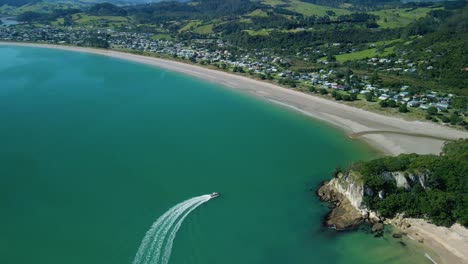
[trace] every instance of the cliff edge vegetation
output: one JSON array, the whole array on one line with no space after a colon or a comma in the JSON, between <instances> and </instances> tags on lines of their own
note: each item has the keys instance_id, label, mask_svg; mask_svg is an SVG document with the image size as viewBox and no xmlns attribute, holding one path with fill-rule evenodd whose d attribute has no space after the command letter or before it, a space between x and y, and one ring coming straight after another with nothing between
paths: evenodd
<instances>
[{"instance_id":1,"label":"cliff edge vegetation","mask_svg":"<svg viewBox=\"0 0 468 264\"><path fill-rule=\"evenodd\" d=\"M352 165L344 171L339 169L332 180L326 183L319 189L318 194L323 200L335 202L336 207L329 215L326 222L330 227L336 227L337 220L335 216L339 211L342 204L351 204L360 214L355 219L354 224L363 222L359 218L372 220L378 222L388 218L393 218L401 214L407 217L423 219L436 225L448 227L458 223L466 227L468 226L468 139L462 139L452 142L446 143L440 155L403 154L395 157L384 157L369 161L361 161ZM353 225L337 223L344 229Z\"/></svg>"},{"instance_id":2,"label":"cliff edge vegetation","mask_svg":"<svg viewBox=\"0 0 468 264\"><path fill-rule=\"evenodd\" d=\"M423 218L437 225L450 226L457 222L464 226L468 226L468 139L448 143L444 147L441 155L429 155L403 154L396 157L386 157L366 162L356 163L351 169L358 172L362 177L368 195L364 195L363 201L370 210L375 211L387 218L392 218L401 213L408 217Z\"/></svg>"}]
</instances>

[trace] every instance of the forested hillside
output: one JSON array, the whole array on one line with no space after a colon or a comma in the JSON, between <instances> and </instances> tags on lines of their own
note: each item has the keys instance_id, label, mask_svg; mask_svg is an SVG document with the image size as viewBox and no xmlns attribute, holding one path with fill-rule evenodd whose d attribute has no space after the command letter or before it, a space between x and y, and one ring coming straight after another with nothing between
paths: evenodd
<instances>
[{"instance_id":1,"label":"forested hillside","mask_svg":"<svg viewBox=\"0 0 468 264\"><path fill-rule=\"evenodd\" d=\"M387 157L365 162L356 163L350 168L360 175L367 189L365 198L365 202L370 209L378 212L386 217L393 217L398 213L404 213L407 217L426 218L438 225L450 226L456 222L468 227L468 140L464 139L446 144L440 156L430 155L405 154L397 157Z\"/></svg>"},{"instance_id":2,"label":"forested hillside","mask_svg":"<svg viewBox=\"0 0 468 264\"><path fill-rule=\"evenodd\" d=\"M28 4L32 4L37 3L42 1L40 0L0 0L0 6L4 5L17 6L15 7L22 6Z\"/></svg>"}]
</instances>

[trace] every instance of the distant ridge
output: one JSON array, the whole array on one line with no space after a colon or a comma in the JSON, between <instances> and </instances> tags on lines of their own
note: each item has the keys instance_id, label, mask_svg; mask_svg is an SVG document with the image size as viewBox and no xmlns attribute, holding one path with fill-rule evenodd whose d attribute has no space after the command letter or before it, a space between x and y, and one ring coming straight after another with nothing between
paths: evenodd
<instances>
[{"instance_id":1,"label":"distant ridge","mask_svg":"<svg viewBox=\"0 0 468 264\"><path fill-rule=\"evenodd\" d=\"M40 0L0 0L0 6L4 5L8 5L17 7L29 4L34 4L42 1Z\"/></svg>"}]
</instances>

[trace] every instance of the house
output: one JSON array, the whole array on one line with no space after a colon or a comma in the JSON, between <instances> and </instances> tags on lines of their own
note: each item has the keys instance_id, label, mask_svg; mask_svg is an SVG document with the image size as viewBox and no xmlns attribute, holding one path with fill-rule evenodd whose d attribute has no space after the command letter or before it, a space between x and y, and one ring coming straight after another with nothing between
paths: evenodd
<instances>
[{"instance_id":1,"label":"house","mask_svg":"<svg viewBox=\"0 0 468 264\"><path fill-rule=\"evenodd\" d=\"M380 100L386 100L390 97L388 95L384 94L381 95L377 98Z\"/></svg>"},{"instance_id":2,"label":"house","mask_svg":"<svg viewBox=\"0 0 468 264\"><path fill-rule=\"evenodd\" d=\"M427 110L430 106L426 104L422 104L424 105L420 105L419 109L420 108L424 110Z\"/></svg>"},{"instance_id":3,"label":"house","mask_svg":"<svg viewBox=\"0 0 468 264\"><path fill-rule=\"evenodd\" d=\"M438 109L443 110L448 110L449 108L449 104L445 103L437 103L436 106Z\"/></svg>"}]
</instances>

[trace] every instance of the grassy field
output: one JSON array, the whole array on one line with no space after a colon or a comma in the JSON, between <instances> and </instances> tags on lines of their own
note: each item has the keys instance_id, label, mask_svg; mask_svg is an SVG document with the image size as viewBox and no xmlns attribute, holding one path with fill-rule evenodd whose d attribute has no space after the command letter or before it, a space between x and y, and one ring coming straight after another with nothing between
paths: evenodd
<instances>
[{"instance_id":1,"label":"grassy field","mask_svg":"<svg viewBox=\"0 0 468 264\"><path fill-rule=\"evenodd\" d=\"M202 26L202 21L196 20L192 20L194 21L189 21L185 26L180 29L179 28L179 32L182 32L192 30L200 26L201 24Z\"/></svg>"},{"instance_id":2,"label":"grassy field","mask_svg":"<svg viewBox=\"0 0 468 264\"><path fill-rule=\"evenodd\" d=\"M107 24L110 26L119 26L127 23L130 22L130 18L125 17L121 16L92 16L85 14L73 14L72 18L74 22L80 25L87 26L102 26L103 24Z\"/></svg>"},{"instance_id":3,"label":"grassy field","mask_svg":"<svg viewBox=\"0 0 468 264\"><path fill-rule=\"evenodd\" d=\"M202 34L209 34L213 33L213 29L214 25L213 24L209 24L203 25L203 22L199 20L192 20L194 21L189 21L185 26L180 29L179 28L179 32L192 31L195 33Z\"/></svg>"},{"instance_id":4,"label":"grassy field","mask_svg":"<svg viewBox=\"0 0 468 264\"><path fill-rule=\"evenodd\" d=\"M211 34L213 33L213 29L214 25L212 24L208 24L206 25L205 25L198 27L193 30L193 32L200 34Z\"/></svg>"},{"instance_id":5,"label":"grassy field","mask_svg":"<svg viewBox=\"0 0 468 264\"><path fill-rule=\"evenodd\" d=\"M379 16L379 18L377 22L381 28L393 28L404 27L408 25L412 22L418 19L426 16L428 12L432 10L441 9L440 7L433 7L435 8L427 7L423 7L414 9L413 8L399 9L391 9L375 11L370 13Z\"/></svg>"},{"instance_id":6,"label":"grassy field","mask_svg":"<svg viewBox=\"0 0 468 264\"><path fill-rule=\"evenodd\" d=\"M393 53L394 51L394 44L396 44L403 41L402 40L398 39L394 40L376 42L374 43L376 47L377 48L372 48L350 53L338 55L336 57L337 61L341 62L341 63L354 60L358 60L375 57L379 56L380 57L384 57L389 55ZM379 52L379 47L383 46L381 45L385 45L383 52Z\"/></svg>"},{"instance_id":7,"label":"grassy field","mask_svg":"<svg viewBox=\"0 0 468 264\"><path fill-rule=\"evenodd\" d=\"M174 39L171 35L162 33L158 33L160 34L156 34L152 36L152 39L157 40L174 40Z\"/></svg>"},{"instance_id":8,"label":"grassy field","mask_svg":"<svg viewBox=\"0 0 468 264\"><path fill-rule=\"evenodd\" d=\"M263 29L258 31L250 30L244 30L245 33L246 31L249 35L254 36L268 36L270 34L268 30L267 29Z\"/></svg>"},{"instance_id":9,"label":"grassy field","mask_svg":"<svg viewBox=\"0 0 468 264\"><path fill-rule=\"evenodd\" d=\"M268 15L265 11L260 9L257 9L253 11L245 15L245 16L250 17L268 17Z\"/></svg>"},{"instance_id":10,"label":"grassy field","mask_svg":"<svg viewBox=\"0 0 468 264\"><path fill-rule=\"evenodd\" d=\"M252 24L254 22L252 20L248 18L243 18L245 19L240 19L239 22L242 23L248 24Z\"/></svg>"},{"instance_id":11,"label":"grassy field","mask_svg":"<svg viewBox=\"0 0 468 264\"><path fill-rule=\"evenodd\" d=\"M317 16L323 16L327 15L327 11L331 11L335 12L337 16L352 13L345 9L332 8L299 1L300 0L264 0L263 3L274 7L280 5L284 5L286 9L308 16L316 15Z\"/></svg>"},{"instance_id":12,"label":"grassy field","mask_svg":"<svg viewBox=\"0 0 468 264\"><path fill-rule=\"evenodd\" d=\"M376 48L368 49L351 53L344 54L338 55L336 57L337 61L341 62L345 62L354 60L358 60L375 57L380 56L380 57L385 56L386 56L393 53L393 48L395 47L391 47L389 48L385 48L384 52L378 52Z\"/></svg>"},{"instance_id":13,"label":"grassy field","mask_svg":"<svg viewBox=\"0 0 468 264\"><path fill-rule=\"evenodd\" d=\"M57 26L62 26L64 23L64 18L59 18L55 21L51 22L52 25Z\"/></svg>"}]
</instances>

